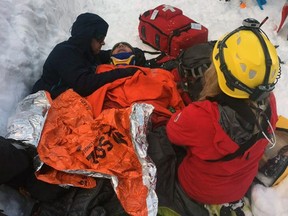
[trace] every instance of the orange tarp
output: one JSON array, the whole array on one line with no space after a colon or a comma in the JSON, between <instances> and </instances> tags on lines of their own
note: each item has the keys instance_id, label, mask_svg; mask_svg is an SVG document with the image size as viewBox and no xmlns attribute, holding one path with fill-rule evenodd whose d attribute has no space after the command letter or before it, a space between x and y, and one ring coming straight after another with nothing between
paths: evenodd
<instances>
[{"instance_id":1,"label":"orange tarp","mask_svg":"<svg viewBox=\"0 0 288 216\"><path fill-rule=\"evenodd\" d=\"M122 109L108 109L102 112L94 120L90 104L83 98L71 90L68 90L54 100L48 114L42 133L41 139L38 147L38 151L41 161L48 165L36 173L38 178L53 184L68 184L80 187L90 188L95 186L95 179L86 175L100 173L109 176L116 176L118 180L118 185L116 189L116 193L126 212L132 215L147 215L147 208L146 199L148 191L147 187L143 185L142 174L142 167L134 150L130 134L130 129L129 116L131 111L130 108ZM78 175L68 173L77 173Z\"/></svg>"},{"instance_id":2,"label":"orange tarp","mask_svg":"<svg viewBox=\"0 0 288 216\"><path fill-rule=\"evenodd\" d=\"M131 77L123 78L107 84L86 98L92 106L94 116L98 116L103 109L111 108L123 108L128 107L135 102L144 102L154 106L154 110L152 116L152 121L155 125L162 121L166 122L170 117L172 113L171 110L180 110L185 106L179 93L175 82L174 81L174 77L170 72L163 69L157 68L154 69L142 67L136 67L140 70ZM101 73L115 68L117 66L111 65L101 65L97 67L97 73ZM130 66L120 66L123 67L132 67Z\"/></svg>"}]
</instances>

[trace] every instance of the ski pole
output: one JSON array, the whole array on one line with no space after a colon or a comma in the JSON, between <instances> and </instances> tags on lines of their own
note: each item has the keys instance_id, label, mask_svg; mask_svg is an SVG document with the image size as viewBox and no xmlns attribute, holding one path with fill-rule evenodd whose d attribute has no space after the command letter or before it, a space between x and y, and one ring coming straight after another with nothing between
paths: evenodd
<instances>
[{"instance_id":1,"label":"ski pole","mask_svg":"<svg viewBox=\"0 0 288 216\"><path fill-rule=\"evenodd\" d=\"M259 28L267 21L269 17L267 16L268 17L264 18L264 20L260 23Z\"/></svg>"}]
</instances>

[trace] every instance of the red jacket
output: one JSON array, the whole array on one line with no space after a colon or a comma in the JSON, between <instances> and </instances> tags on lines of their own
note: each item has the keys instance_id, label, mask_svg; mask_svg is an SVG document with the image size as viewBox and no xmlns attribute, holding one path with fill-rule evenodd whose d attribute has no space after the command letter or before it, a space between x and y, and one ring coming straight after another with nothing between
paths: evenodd
<instances>
[{"instance_id":1,"label":"red jacket","mask_svg":"<svg viewBox=\"0 0 288 216\"><path fill-rule=\"evenodd\" d=\"M261 139L249 149L245 153L245 154L230 161L211 162L207 161L221 158L226 155L235 152L239 147L225 132L219 123L220 115L217 102L212 102L207 100L198 102L191 103L180 112L174 113L167 125L167 133L168 137L172 143L187 147L187 154L178 168L178 178L181 185L188 195L195 200L202 203L211 204L220 204L235 201L241 199L246 193L258 171L258 163L263 154L268 141L264 138ZM273 94L271 94L270 101L272 114L270 122L275 129L277 119L276 104L275 99Z\"/></svg>"}]
</instances>

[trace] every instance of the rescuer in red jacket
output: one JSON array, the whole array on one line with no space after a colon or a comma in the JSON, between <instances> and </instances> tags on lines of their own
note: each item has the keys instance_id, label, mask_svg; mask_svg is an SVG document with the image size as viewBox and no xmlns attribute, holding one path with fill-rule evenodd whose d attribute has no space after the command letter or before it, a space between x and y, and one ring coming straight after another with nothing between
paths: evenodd
<instances>
[{"instance_id":1,"label":"rescuer in red jacket","mask_svg":"<svg viewBox=\"0 0 288 216\"><path fill-rule=\"evenodd\" d=\"M280 75L279 59L275 48L261 29L258 21L251 19L246 19L242 26L227 34L217 41L213 49L211 67L204 73L204 84L199 100L190 104L181 111L173 114L167 125L167 134L170 141L175 145L182 146L186 149L186 154L178 168L178 181L189 197L203 204L219 204L236 202L242 199L249 188L258 170L258 164L266 147L275 145L275 136L274 131L277 118L276 103L272 91Z\"/></svg>"}]
</instances>

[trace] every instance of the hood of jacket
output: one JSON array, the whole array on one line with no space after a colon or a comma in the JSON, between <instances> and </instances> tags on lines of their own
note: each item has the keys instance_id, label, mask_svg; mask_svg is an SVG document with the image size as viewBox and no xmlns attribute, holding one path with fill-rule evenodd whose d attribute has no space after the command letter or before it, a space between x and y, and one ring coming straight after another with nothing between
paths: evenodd
<instances>
[{"instance_id":1,"label":"hood of jacket","mask_svg":"<svg viewBox=\"0 0 288 216\"><path fill-rule=\"evenodd\" d=\"M70 42L78 47L81 51L90 55L92 55L91 48L91 42L92 38L94 38L100 40L104 39L107 33L109 25L108 24L105 20L96 14L90 13L83 13L78 16L76 20L73 24L71 28L71 37L69 38L69 42Z\"/></svg>"},{"instance_id":2,"label":"hood of jacket","mask_svg":"<svg viewBox=\"0 0 288 216\"><path fill-rule=\"evenodd\" d=\"M223 129L233 141L239 145L241 145L245 143L252 138L252 137L255 133L254 129L254 125L250 122L245 121L237 112L228 106L224 106L218 105L220 116L219 122Z\"/></svg>"}]
</instances>

